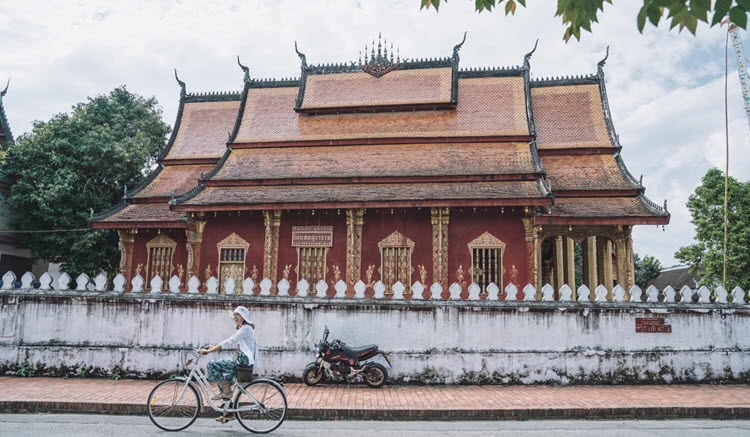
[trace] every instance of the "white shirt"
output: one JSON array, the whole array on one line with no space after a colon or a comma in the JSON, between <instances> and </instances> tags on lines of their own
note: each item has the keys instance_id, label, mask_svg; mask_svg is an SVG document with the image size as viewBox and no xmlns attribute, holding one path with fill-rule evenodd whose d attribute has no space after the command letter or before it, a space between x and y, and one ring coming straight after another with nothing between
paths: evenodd
<instances>
[{"instance_id":1,"label":"white shirt","mask_svg":"<svg viewBox=\"0 0 750 437\"><path fill-rule=\"evenodd\" d=\"M227 339L220 343L222 350L234 349L238 344L242 352L248 357L249 365L253 365L256 369L258 365L257 357L258 353L258 348L255 334L253 328L248 325L243 325L236 333Z\"/></svg>"}]
</instances>

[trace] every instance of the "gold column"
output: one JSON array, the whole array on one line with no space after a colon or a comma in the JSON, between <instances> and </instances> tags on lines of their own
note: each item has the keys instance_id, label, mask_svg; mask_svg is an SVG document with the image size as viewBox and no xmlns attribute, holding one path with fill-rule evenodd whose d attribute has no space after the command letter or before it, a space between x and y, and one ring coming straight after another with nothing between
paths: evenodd
<instances>
[{"instance_id":1,"label":"gold column","mask_svg":"<svg viewBox=\"0 0 750 437\"><path fill-rule=\"evenodd\" d=\"M265 231L264 250L264 278L268 278L272 282L271 293L275 294L278 277L278 257L279 235L279 230L281 218L281 210L274 210L272 211L263 211Z\"/></svg>"},{"instance_id":2,"label":"gold column","mask_svg":"<svg viewBox=\"0 0 750 437\"><path fill-rule=\"evenodd\" d=\"M632 229L632 225L627 227L626 248L626 252L627 256L626 260L627 280L627 285L626 290L629 296L629 289L635 285L634 267L633 250Z\"/></svg>"},{"instance_id":3,"label":"gold column","mask_svg":"<svg viewBox=\"0 0 750 437\"><path fill-rule=\"evenodd\" d=\"M556 295L560 288L563 284L565 279L564 259L563 242L563 237L558 235L555 239L554 256L554 283L550 284L555 288Z\"/></svg>"},{"instance_id":4,"label":"gold column","mask_svg":"<svg viewBox=\"0 0 750 437\"><path fill-rule=\"evenodd\" d=\"M431 221L433 232L433 283L438 281L445 290L448 286L448 229L450 208L447 207L443 208L431 208ZM429 288L425 283L425 288Z\"/></svg>"},{"instance_id":5,"label":"gold column","mask_svg":"<svg viewBox=\"0 0 750 437\"><path fill-rule=\"evenodd\" d=\"M525 232L526 250L526 262L527 268L526 283L538 284L539 281L537 276L540 262L537 255L540 251L538 248L538 237L533 226L533 215L530 214L530 209L526 206L525 211L526 215L522 219ZM526 284L515 284L518 286L524 287ZM497 285L502 288L502 284Z\"/></svg>"},{"instance_id":6,"label":"gold column","mask_svg":"<svg viewBox=\"0 0 750 437\"><path fill-rule=\"evenodd\" d=\"M566 237L564 241L565 245L565 263L566 273L565 282L571 289L575 290L576 286L575 281L575 243L572 238Z\"/></svg>"},{"instance_id":7,"label":"gold column","mask_svg":"<svg viewBox=\"0 0 750 437\"><path fill-rule=\"evenodd\" d=\"M608 291L608 296L609 298L609 293L612 289L613 280L612 257L612 241L604 237L602 237L597 239L597 248L599 273L598 277L599 283L605 287Z\"/></svg>"},{"instance_id":8,"label":"gold column","mask_svg":"<svg viewBox=\"0 0 750 437\"><path fill-rule=\"evenodd\" d=\"M188 277L185 278L185 287L191 276L195 276L200 279L201 277L201 265L202 239L206 223L207 223L205 213L201 212L191 213L191 222L186 230L187 243L186 244L187 258L186 263L187 267L186 269ZM206 287L205 285L206 277L202 282L200 289L205 291Z\"/></svg>"},{"instance_id":9,"label":"gold column","mask_svg":"<svg viewBox=\"0 0 750 437\"><path fill-rule=\"evenodd\" d=\"M596 237L588 237L584 242L583 252L584 264L584 281L589 289L593 291L598 284L596 284L597 280L597 262ZM590 296L579 296L579 298L588 299Z\"/></svg>"},{"instance_id":10,"label":"gold column","mask_svg":"<svg viewBox=\"0 0 750 437\"><path fill-rule=\"evenodd\" d=\"M352 286L361 279L361 258L362 236L364 209L351 209L347 211L347 249L346 272L347 283Z\"/></svg>"},{"instance_id":11,"label":"gold column","mask_svg":"<svg viewBox=\"0 0 750 437\"><path fill-rule=\"evenodd\" d=\"M136 231L135 229L118 229L119 240L118 244L120 251L120 260L119 269L120 273L124 275L126 279L125 289L130 291L131 287L132 273L132 266L134 243Z\"/></svg>"},{"instance_id":12,"label":"gold column","mask_svg":"<svg viewBox=\"0 0 750 437\"><path fill-rule=\"evenodd\" d=\"M541 248L542 244L542 239L537 232L535 232L534 239L535 265L536 269L535 286L536 290L540 290L543 285L543 276L545 269L542 262L542 252Z\"/></svg>"}]
</instances>

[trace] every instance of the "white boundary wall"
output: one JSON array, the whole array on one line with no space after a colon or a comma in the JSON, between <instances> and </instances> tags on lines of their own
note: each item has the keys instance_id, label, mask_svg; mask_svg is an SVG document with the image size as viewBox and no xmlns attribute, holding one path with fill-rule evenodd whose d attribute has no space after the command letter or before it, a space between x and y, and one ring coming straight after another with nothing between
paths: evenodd
<instances>
[{"instance_id":1,"label":"white boundary wall","mask_svg":"<svg viewBox=\"0 0 750 437\"><path fill-rule=\"evenodd\" d=\"M8 372L25 363L39 368L39 374L76 373L86 365L100 375L115 372L123 376L162 376L181 371L186 350L209 343L215 344L234 333L231 312L236 305L247 305L255 322L260 346L259 374L299 379L305 365L313 359L312 346L322 337L325 324L331 329L331 338L338 338L353 346L374 343L392 354L394 366L391 373L395 380L429 383L586 383L750 381L750 305L722 303L492 301L444 300L342 299L240 295L207 295L160 293L134 293L6 289L0 290L0 368ZM635 333L636 317L664 317L670 320L672 333ZM212 355L212 359L232 356L230 352Z\"/></svg>"}]
</instances>

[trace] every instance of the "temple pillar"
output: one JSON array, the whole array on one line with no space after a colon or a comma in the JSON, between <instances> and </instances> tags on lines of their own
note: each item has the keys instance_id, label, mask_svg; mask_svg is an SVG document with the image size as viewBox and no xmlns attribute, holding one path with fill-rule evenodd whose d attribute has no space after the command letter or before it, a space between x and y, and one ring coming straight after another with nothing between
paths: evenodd
<instances>
[{"instance_id":1,"label":"temple pillar","mask_svg":"<svg viewBox=\"0 0 750 437\"><path fill-rule=\"evenodd\" d=\"M436 282L440 283L444 290L448 290L448 229L450 208L431 208L431 221L433 233L433 283ZM430 288L426 283L424 288ZM502 284L498 285L502 288Z\"/></svg>"},{"instance_id":2,"label":"temple pillar","mask_svg":"<svg viewBox=\"0 0 750 437\"><path fill-rule=\"evenodd\" d=\"M271 293L276 295L276 285L278 281L278 258L279 236L279 230L281 218L281 210L275 210L271 211L263 211L265 231L264 248L264 261L263 272L264 278L268 278L272 282Z\"/></svg>"},{"instance_id":3,"label":"temple pillar","mask_svg":"<svg viewBox=\"0 0 750 437\"><path fill-rule=\"evenodd\" d=\"M592 292L597 287L597 264L596 260L597 256L596 245L596 237L587 237L583 242L583 253L584 275L584 282ZM579 296L579 298L587 299L591 296Z\"/></svg>"},{"instance_id":4,"label":"temple pillar","mask_svg":"<svg viewBox=\"0 0 750 437\"><path fill-rule=\"evenodd\" d=\"M564 283L568 285L572 290L576 290L575 275L575 241L571 238L567 237L564 239L565 261L565 270L566 275Z\"/></svg>"},{"instance_id":5,"label":"temple pillar","mask_svg":"<svg viewBox=\"0 0 750 437\"><path fill-rule=\"evenodd\" d=\"M125 290L130 291L132 287L131 282L133 274L132 269L133 254L135 235L138 231L135 229L119 229L118 232L119 239L118 246L120 250L120 256L119 271L126 279Z\"/></svg>"},{"instance_id":6,"label":"temple pillar","mask_svg":"<svg viewBox=\"0 0 750 437\"><path fill-rule=\"evenodd\" d=\"M618 227L619 231L615 242L616 246L617 276L618 284L622 286L626 291L626 298L629 298L629 290L634 284L634 272L632 248L632 239L631 235L632 227L626 226L622 228Z\"/></svg>"},{"instance_id":7,"label":"temple pillar","mask_svg":"<svg viewBox=\"0 0 750 437\"><path fill-rule=\"evenodd\" d=\"M603 285L608 291L607 297L612 289L613 279L612 256L612 242L608 238L602 237L597 238L598 272L598 279L601 285Z\"/></svg>"},{"instance_id":8,"label":"temple pillar","mask_svg":"<svg viewBox=\"0 0 750 437\"><path fill-rule=\"evenodd\" d=\"M346 274L347 282L351 288L355 283L361 279L361 256L362 240L363 218L365 211L364 209L349 209L347 212L347 247Z\"/></svg>"},{"instance_id":9,"label":"temple pillar","mask_svg":"<svg viewBox=\"0 0 750 437\"><path fill-rule=\"evenodd\" d=\"M529 284L538 284L539 280L537 276L541 273L538 273L540 262L538 258L540 255L538 236L533 227L533 215L531 215L528 207L524 209L526 214L522 219L525 232L526 250L526 283ZM515 284L518 286L523 287L525 284ZM502 284L497 285L502 288Z\"/></svg>"},{"instance_id":10,"label":"temple pillar","mask_svg":"<svg viewBox=\"0 0 750 437\"><path fill-rule=\"evenodd\" d=\"M201 264L202 240L205 226L207 222L205 219L205 213L201 212L191 214L191 222L186 231L187 240L186 245L187 258L186 265L187 276L185 279L185 285L192 275L200 279L201 277ZM202 292L206 290L206 282L209 278L205 278L199 288Z\"/></svg>"},{"instance_id":11,"label":"temple pillar","mask_svg":"<svg viewBox=\"0 0 750 437\"><path fill-rule=\"evenodd\" d=\"M629 291L635 284L635 275L634 268L633 249L632 230L632 226L628 226L626 241L626 252L627 256L626 258L627 266L626 264L627 274L627 287L626 289L629 295Z\"/></svg>"},{"instance_id":12,"label":"temple pillar","mask_svg":"<svg viewBox=\"0 0 750 437\"><path fill-rule=\"evenodd\" d=\"M555 289L555 295L557 295L565 280L565 260L563 242L563 237L558 235L555 239L554 254L554 284L552 284Z\"/></svg>"}]
</instances>

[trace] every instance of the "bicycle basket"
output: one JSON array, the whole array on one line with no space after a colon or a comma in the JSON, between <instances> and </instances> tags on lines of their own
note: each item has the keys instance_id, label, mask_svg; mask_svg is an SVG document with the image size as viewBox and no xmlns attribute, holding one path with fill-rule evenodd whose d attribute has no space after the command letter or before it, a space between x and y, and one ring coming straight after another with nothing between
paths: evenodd
<instances>
[{"instance_id":1,"label":"bicycle basket","mask_svg":"<svg viewBox=\"0 0 750 437\"><path fill-rule=\"evenodd\" d=\"M253 375L253 365L247 366L241 364L237 366L236 378L237 382L244 383L251 382Z\"/></svg>"}]
</instances>

